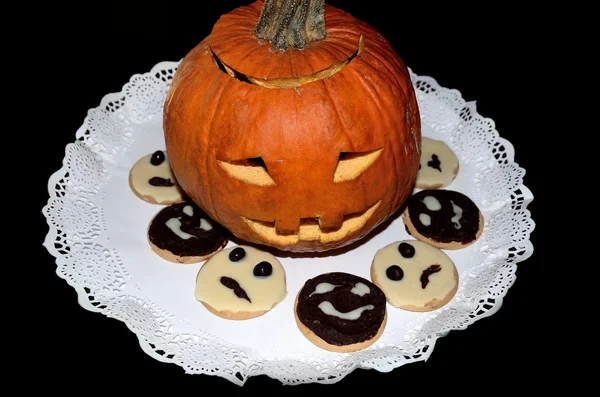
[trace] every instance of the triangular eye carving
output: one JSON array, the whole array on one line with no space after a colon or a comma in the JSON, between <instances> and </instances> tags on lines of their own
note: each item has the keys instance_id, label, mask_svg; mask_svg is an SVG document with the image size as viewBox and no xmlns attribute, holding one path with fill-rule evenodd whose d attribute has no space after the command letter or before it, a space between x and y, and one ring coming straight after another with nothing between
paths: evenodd
<instances>
[{"instance_id":1,"label":"triangular eye carving","mask_svg":"<svg viewBox=\"0 0 600 397\"><path fill-rule=\"evenodd\" d=\"M338 163L334 175L334 183L337 183L355 179L373 164L380 155L383 149L376 149L376 150L365 152L340 152Z\"/></svg>"},{"instance_id":2,"label":"triangular eye carving","mask_svg":"<svg viewBox=\"0 0 600 397\"><path fill-rule=\"evenodd\" d=\"M261 157L260 157L232 161L224 161L218 160L218 162L229 175L250 184L262 186L267 186L276 185L275 181L271 177L265 164Z\"/></svg>"}]
</instances>

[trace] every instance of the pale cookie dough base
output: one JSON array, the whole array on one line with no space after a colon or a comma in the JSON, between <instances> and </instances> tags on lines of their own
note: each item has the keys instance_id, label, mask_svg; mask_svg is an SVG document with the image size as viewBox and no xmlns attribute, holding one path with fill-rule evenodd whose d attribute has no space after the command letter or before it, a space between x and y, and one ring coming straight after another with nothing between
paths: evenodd
<instances>
[{"instance_id":1,"label":"pale cookie dough base","mask_svg":"<svg viewBox=\"0 0 600 397\"><path fill-rule=\"evenodd\" d=\"M218 248L214 251L206 255L202 256L178 256L174 254L167 250L159 248L148 239L148 243L150 244L152 250L162 258L166 260L174 263L185 264L191 264L198 263L204 261L208 259L223 249L227 245L228 241L226 239L222 246Z\"/></svg>"},{"instance_id":2,"label":"pale cookie dough base","mask_svg":"<svg viewBox=\"0 0 600 397\"><path fill-rule=\"evenodd\" d=\"M384 331L387 323L387 309L385 313L384 318L376 335L372 338L363 342L357 343L355 344L339 346L330 344L326 342L318 336L301 322L298 317L297 311L298 298L302 288L296 297L294 305L294 314L297 326L303 335L311 342L318 347L329 351L342 353L353 352L365 349L375 343L380 338Z\"/></svg>"},{"instance_id":3,"label":"pale cookie dough base","mask_svg":"<svg viewBox=\"0 0 600 397\"><path fill-rule=\"evenodd\" d=\"M245 320L255 318L263 315L269 311L260 311L252 312L242 311L236 312L227 310L219 311L214 308L208 304L201 301L200 303L209 311L213 314L219 317L230 320Z\"/></svg>"},{"instance_id":4,"label":"pale cookie dough base","mask_svg":"<svg viewBox=\"0 0 600 397\"><path fill-rule=\"evenodd\" d=\"M143 195L134 188L132 177L132 172L130 171L128 179L129 184L130 188L135 195L142 200L152 204L161 205L169 205L179 203L185 201L184 193L181 199L173 200L169 200L157 201L153 196L147 195Z\"/></svg>"},{"instance_id":5,"label":"pale cookie dough base","mask_svg":"<svg viewBox=\"0 0 600 397\"><path fill-rule=\"evenodd\" d=\"M415 187L421 189L437 189L444 188L448 186L453 182L457 175L460 169L460 165L458 164L453 172L453 176L452 180L448 183L430 184L426 184L422 182L420 184L418 181L415 183Z\"/></svg>"},{"instance_id":6,"label":"pale cookie dough base","mask_svg":"<svg viewBox=\"0 0 600 397\"><path fill-rule=\"evenodd\" d=\"M448 303L454 296L458 288L458 273L456 268L454 268L454 276L455 286L446 296L441 299L433 299L422 306L411 305L395 306L388 298L388 302L393 306L404 310L416 312L423 312L432 311L442 307ZM374 264L372 261L370 274L372 282L383 290L384 286L379 282L378 276L376 273Z\"/></svg>"},{"instance_id":7,"label":"pale cookie dough base","mask_svg":"<svg viewBox=\"0 0 600 397\"><path fill-rule=\"evenodd\" d=\"M410 235L419 240L427 243L433 246L441 249L456 250L464 248L472 244L478 240L483 232L484 228L484 220L483 215L480 211L479 216L479 229L473 241L465 243L457 242L450 242L448 243L438 242L432 239L426 237L418 233L414 225L411 220L408 212L408 208L406 208L403 213L402 216L403 221Z\"/></svg>"}]
</instances>

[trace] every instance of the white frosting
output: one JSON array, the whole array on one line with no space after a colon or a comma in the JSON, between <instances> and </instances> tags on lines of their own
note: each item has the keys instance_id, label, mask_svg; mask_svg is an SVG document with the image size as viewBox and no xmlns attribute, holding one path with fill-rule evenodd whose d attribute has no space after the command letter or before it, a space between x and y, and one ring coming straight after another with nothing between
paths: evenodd
<instances>
[{"instance_id":1,"label":"white frosting","mask_svg":"<svg viewBox=\"0 0 600 397\"><path fill-rule=\"evenodd\" d=\"M425 226L430 226L431 222L431 218L428 214L422 213L419 216L419 221Z\"/></svg>"},{"instance_id":2,"label":"white frosting","mask_svg":"<svg viewBox=\"0 0 600 397\"><path fill-rule=\"evenodd\" d=\"M322 301L318 306L322 311L324 313L328 315L335 316L347 320L355 320L359 319L363 311L368 310L373 310L375 305L368 305L358 308L346 313L339 312L329 301Z\"/></svg>"},{"instance_id":3,"label":"white frosting","mask_svg":"<svg viewBox=\"0 0 600 397\"><path fill-rule=\"evenodd\" d=\"M160 165L156 166L152 165L150 161L152 157L152 154L147 155L138 160L133 166L130 172L130 180L132 187L137 193L143 197L150 197L159 204L168 203L174 203L183 201L183 194L181 189L177 183L170 166L166 152L165 152L165 159ZM148 181L154 177L158 177L166 179L171 179L176 185L167 187L152 186Z\"/></svg>"},{"instance_id":4,"label":"white frosting","mask_svg":"<svg viewBox=\"0 0 600 397\"><path fill-rule=\"evenodd\" d=\"M370 288L366 285L363 283L359 283L361 282L357 283L351 291L352 293L362 297L363 296L366 294L370 293Z\"/></svg>"},{"instance_id":5,"label":"white frosting","mask_svg":"<svg viewBox=\"0 0 600 397\"><path fill-rule=\"evenodd\" d=\"M331 291L335 288L339 286L338 285L334 285L326 282L318 284L315 288L315 291L310 294L309 297L313 295L314 294L321 294L326 293Z\"/></svg>"},{"instance_id":6,"label":"white frosting","mask_svg":"<svg viewBox=\"0 0 600 397\"><path fill-rule=\"evenodd\" d=\"M459 221L462 217L462 215L463 211L461 207L457 206L452 200L451 203L455 214L451 219L452 223L453 222L456 229L460 229L461 225Z\"/></svg>"},{"instance_id":7,"label":"white frosting","mask_svg":"<svg viewBox=\"0 0 600 397\"><path fill-rule=\"evenodd\" d=\"M193 212L193 207L189 205L188 205L183 208L183 213L191 217L192 215L193 217L194 210Z\"/></svg>"},{"instance_id":8,"label":"white frosting","mask_svg":"<svg viewBox=\"0 0 600 397\"><path fill-rule=\"evenodd\" d=\"M441 209L441 205L437 198L436 198L432 196L425 196L422 201L424 203L428 210L433 211L438 211Z\"/></svg>"},{"instance_id":9,"label":"white frosting","mask_svg":"<svg viewBox=\"0 0 600 397\"><path fill-rule=\"evenodd\" d=\"M232 247L219 252L207 260L200 269L196 280L195 299L206 303L218 311L230 311L234 312L245 311L253 312L270 310L287 296L285 271L278 259L270 253L248 246L241 246L246 252L245 257L237 262L230 262L229 253L237 247ZM251 298L252 302L236 297L232 290L219 283L222 276L234 279L247 294ZM268 261L272 266L272 274L267 277L255 277L253 273L254 266L263 261Z\"/></svg>"},{"instance_id":10,"label":"white frosting","mask_svg":"<svg viewBox=\"0 0 600 397\"><path fill-rule=\"evenodd\" d=\"M411 258L403 258L398 251L398 247L401 242L395 242L384 247L375 254L372 265L375 283L383 290L390 304L396 307L400 307L408 305L422 307L434 299L443 299L456 287L457 283L455 265L445 252L424 242L416 240L404 240L415 248L415 255ZM422 288L420 279L424 270L435 264L440 265L440 271L430 275L426 288ZM393 265L397 265L402 269L404 274L402 279L398 281L390 280L386 274L386 270Z\"/></svg>"},{"instance_id":11,"label":"white frosting","mask_svg":"<svg viewBox=\"0 0 600 397\"><path fill-rule=\"evenodd\" d=\"M199 227L203 230L208 231L212 230L212 224L207 220L203 218L201 218ZM184 210L185 212L185 207Z\"/></svg>"},{"instance_id":12,"label":"white frosting","mask_svg":"<svg viewBox=\"0 0 600 397\"><path fill-rule=\"evenodd\" d=\"M422 151L420 161L421 168L418 172L416 182L416 187L421 188L445 187L451 184L457 174L459 167L458 159L455 153L451 150L447 144L442 141L436 140L430 138L422 137ZM438 169L430 167L427 163L432 160L433 154L437 155L440 162L441 173Z\"/></svg>"},{"instance_id":13,"label":"white frosting","mask_svg":"<svg viewBox=\"0 0 600 397\"><path fill-rule=\"evenodd\" d=\"M181 226L182 224L180 220L180 218L171 218L166 222L166 226L174 233L179 237L182 239L186 240L190 238L195 238L196 236L187 233L181 230Z\"/></svg>"}]
</instances>

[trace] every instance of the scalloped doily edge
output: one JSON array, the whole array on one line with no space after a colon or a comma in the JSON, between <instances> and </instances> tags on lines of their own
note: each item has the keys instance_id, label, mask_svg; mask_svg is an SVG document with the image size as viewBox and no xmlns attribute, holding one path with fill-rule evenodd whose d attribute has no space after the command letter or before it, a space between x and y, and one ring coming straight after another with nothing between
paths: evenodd
<instances>
[{"instance_id":1,"label":"scalloped doily edge","mask_svg":"<svg viewBox=\"0 0 600 397\"><path fill-rule=\"evenodd\" d=\"M337 382L357 369L376 369L381 372L389 372L413 361L427 361L433 351L438 338L446 336L452 331L464 330L477 321L495 314L501 307L505 296L516 279L516 273L510 284L506 286L501 295L494 297L495 303L482 314L474 315L459 326L454 327L446 332L429 336L427 342L423 345L425 352L419 354L419 359L411 361L400 361L396 363L389 363L385 369L364 363L351 365L347 369L336 376L318 380L313 380L289 382L286 384L319 383L329 384ZM136 78L154 74L164 69L176 68L179 62L167 61L162 61L154 65L149 72L141 74L134 74L122 87L122 91L109 93L103 96L96 108L90 108L82 124L75 133L75 142L71 142L66 145L62 166L49 176L47 189L50 197L42 211L46 208L52 198L53 190L52 182L65 174L67 166L66 161L66 151L69 146L82 139L88 124L91 111L122 99L124 90ZM441 89L454 94L479 117L491 124L497 139L508 152L508 161L526 172L514 160L514 147L511 142L501 137L496 129L494 121L479 114L476 109L476 101L465 101L459 89L441 87L433 77L417 75L409 68L411 76L415 76L422 80L428 80ZM71 282L68 277L60 273L57 265L56 274L65 281L76 291L78 303L83 309L110 317L100 309L91 304L89 294L86 289ZM219 375L240 386L244 385L249 376L265 375L273 378L268 371L258 370L250 370L254 363L250 362L244 366L249 370L244 374L240 374L241 378L235 374L203 372L208 375ZM124 319L120 319L137 337L141 348L144 352L160 362L173 364L174 362L157 353L150 342L145 339L143 335L137 334L131 329L131 325ZM58 265L58 253L53 245L57 235L57 228L51 224L47 217L48 232L42 244L55 259L55 264ZM534 231L536 226L527 207L535 199L532 193L523 183L515 190L520 190L523 197L522 210L526 212L531 223L530 234ZM533 256L534 248L530 240L525 240L526 251L524 255L515 257L512 264L516 272L517 264ZM84 141L90 150L104 161L112 164L112 157L92 148ZM184 368L184 372L190 374L198 373Z\"/></svg>"}]
</instances>

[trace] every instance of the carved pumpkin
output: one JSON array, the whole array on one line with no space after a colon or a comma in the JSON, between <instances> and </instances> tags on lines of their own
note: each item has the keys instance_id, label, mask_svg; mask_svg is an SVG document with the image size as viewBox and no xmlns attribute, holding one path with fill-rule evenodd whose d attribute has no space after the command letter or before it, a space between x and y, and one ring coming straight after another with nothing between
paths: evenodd
<instances>
[{"instance_id":1,"label":"carved pumpkin","mask_svg":"<svg viewBox=\"0 0 600 397\"><path fill-rule=\"evenodd\" d=\"M241 7L221 16L208 36L186 55L178 67L167 95L164 111L164 129L167 149L173 172L182 188L209 215L241 239L290 251L323 251L344 246L363 237L397 210L411 194L418 169L421 140L419 111L407 68L387 40L372 27L321 0L266 0Z\"/></svg>"}]
</instances>

